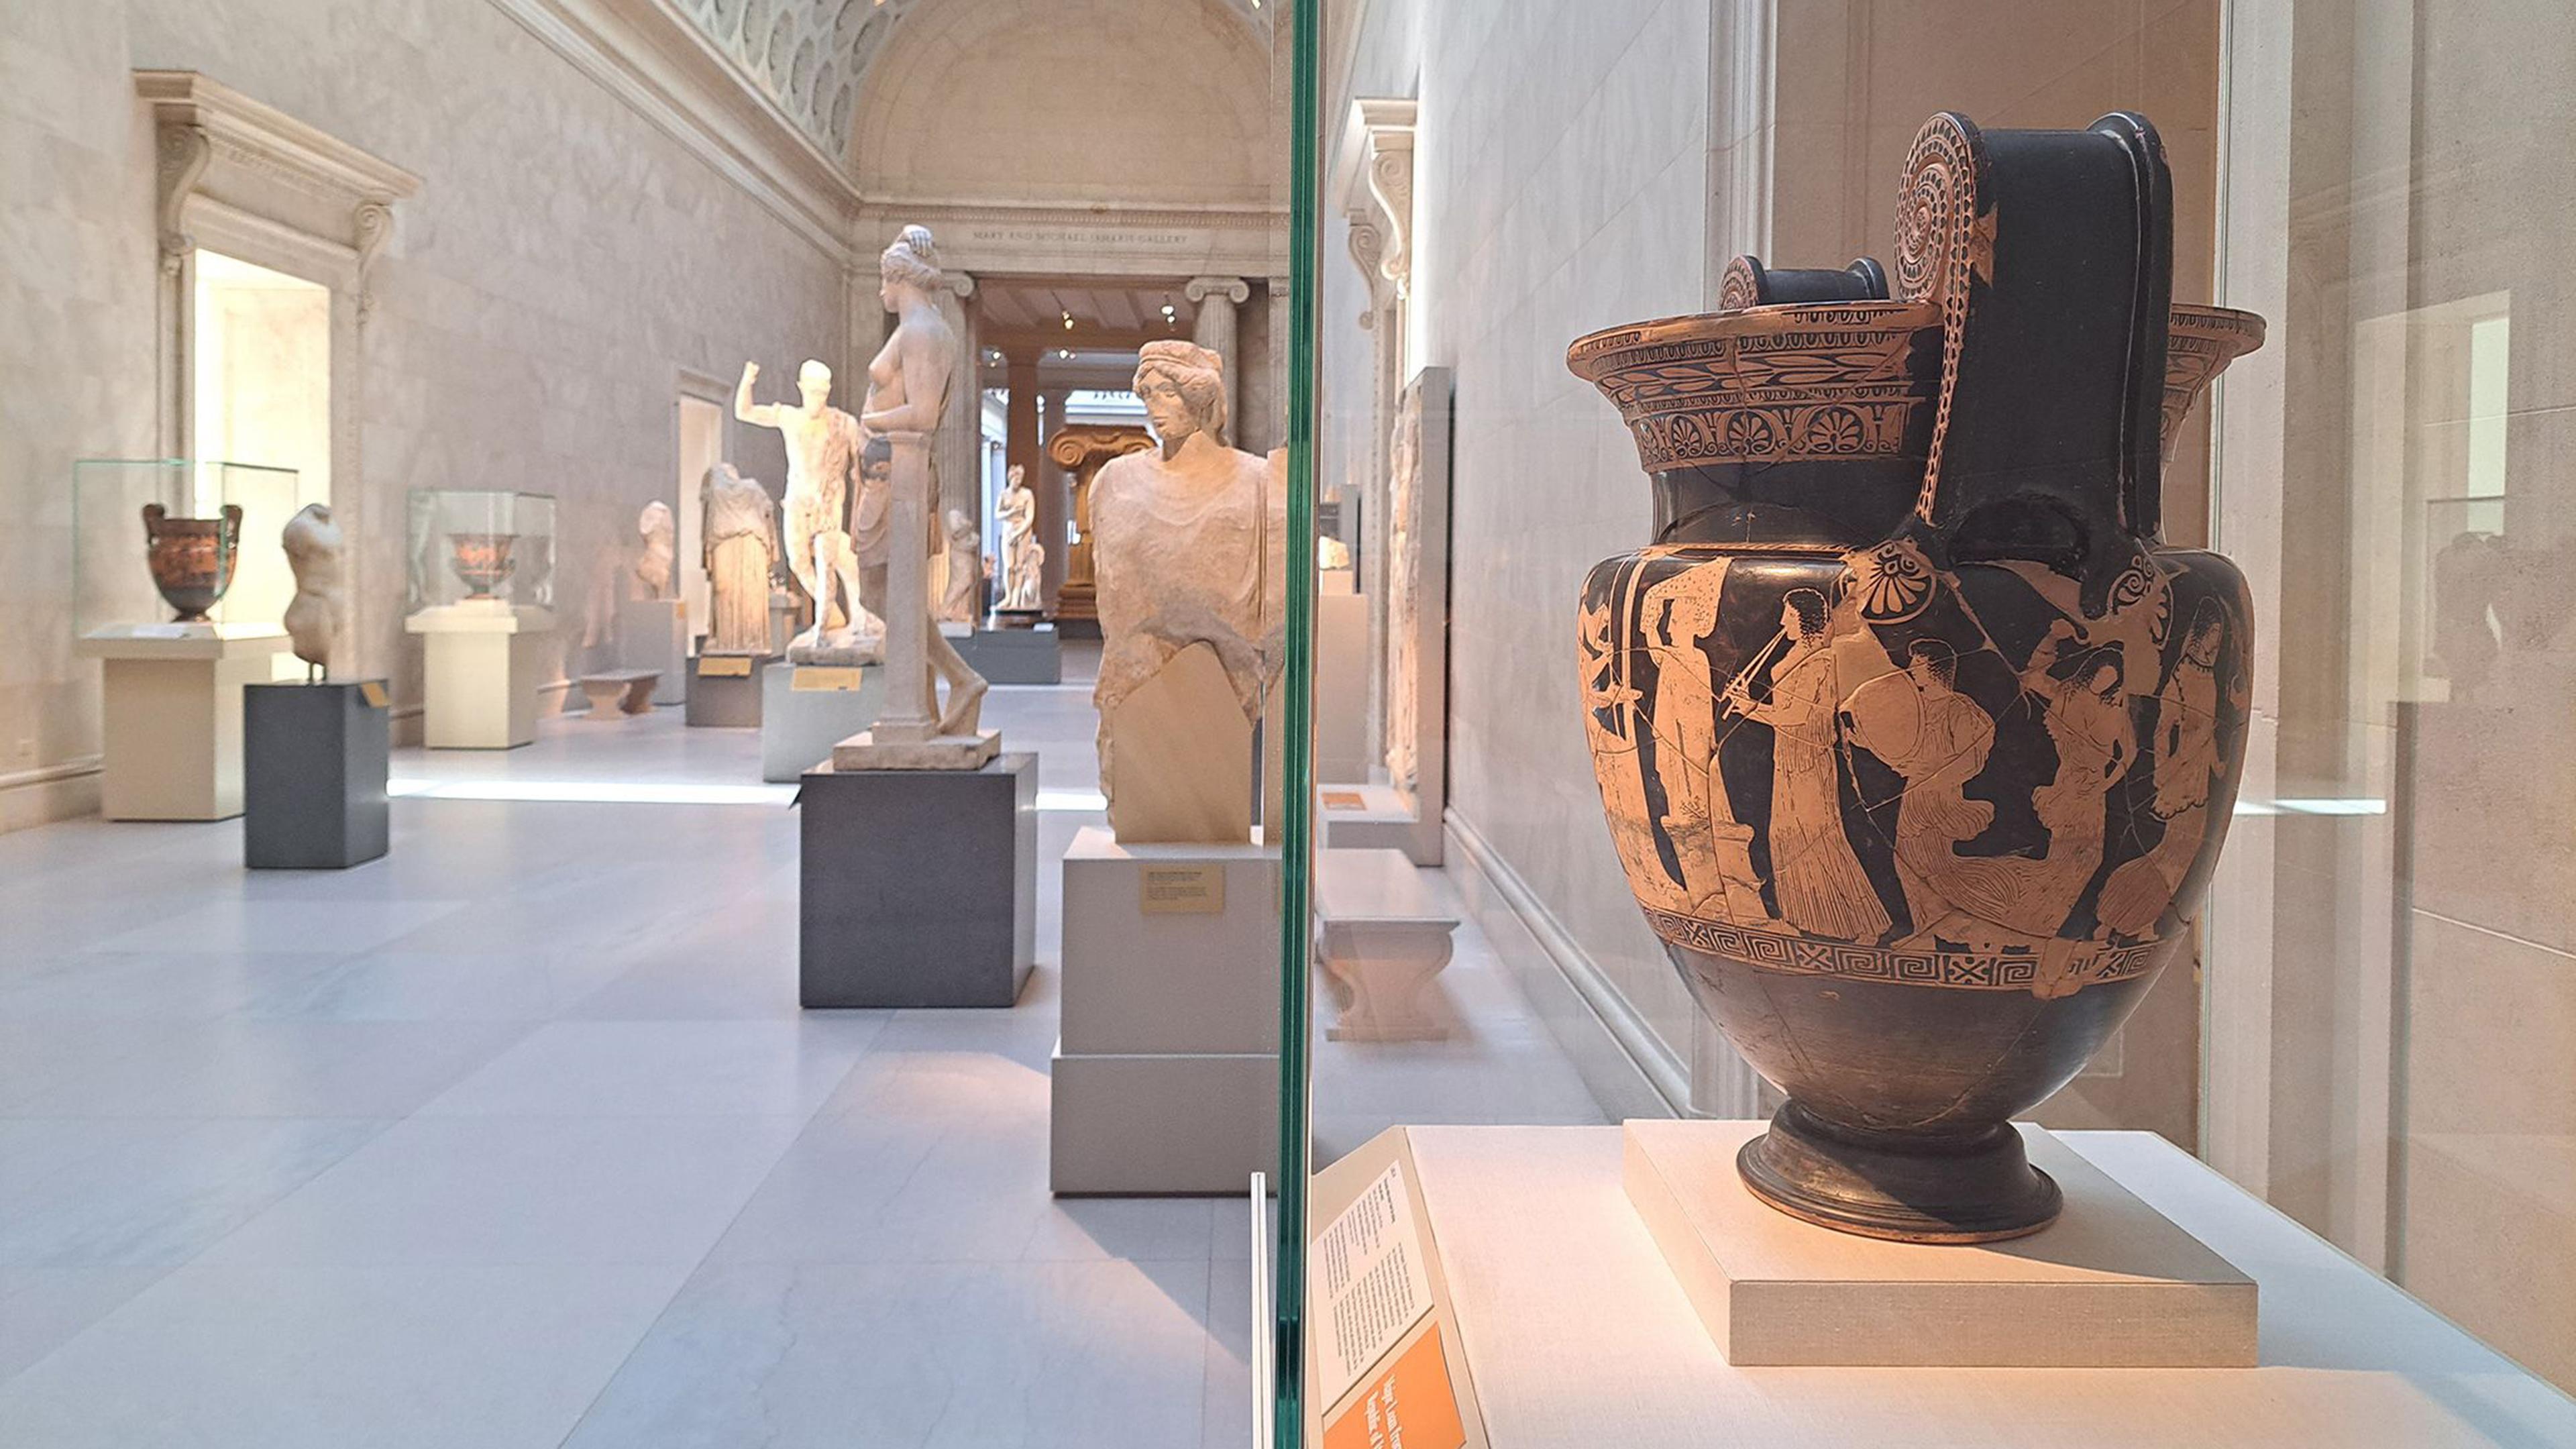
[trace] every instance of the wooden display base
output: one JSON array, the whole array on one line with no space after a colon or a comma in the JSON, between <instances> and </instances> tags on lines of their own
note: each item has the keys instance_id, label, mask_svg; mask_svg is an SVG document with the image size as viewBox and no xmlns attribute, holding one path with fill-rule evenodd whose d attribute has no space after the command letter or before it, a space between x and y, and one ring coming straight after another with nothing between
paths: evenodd
<instances>
[{"instance_id":1,"label":"wooden display base","mask_svg":"<svg viewBox=\"0 0 2576 1449\"><path fill-rule=\"evenodd\" d=\"M1721 1354L1734 1366L2249 1367L2257 1362L2256 1282L2045 1131L2023 1127L2031 1160L2060 1184L2066 1205L2057 1223L2027 1238L1970 1246L1901 1243L1836 1232L1789 1217L1752 1197L1736 1171L1735 1156L1766 1124L1742 1121L1632 1121L1623 1125L1625 1191Z\"/></svg>"},{"instance_id":2,"label":"wooden display base","mask_svg":"<svg viewBox=\"0 0 2576 1449\"><path fill-rule=\"evenodd\" d=\"M872 729L841 741L832 748L831 765L836 771L885 770L978 770L998 755L999 731L986 729L971 735L938 736L918 741L878 741Z\"/></svg>"}]
</instances>

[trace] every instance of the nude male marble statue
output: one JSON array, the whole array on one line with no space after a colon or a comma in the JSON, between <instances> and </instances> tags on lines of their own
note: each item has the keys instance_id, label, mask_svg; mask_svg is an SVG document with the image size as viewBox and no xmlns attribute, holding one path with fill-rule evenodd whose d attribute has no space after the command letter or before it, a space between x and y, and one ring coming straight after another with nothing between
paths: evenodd
<instances>
[{"instance_id":1,"label":"nude male marble statue","mask_svg":"<svg viewBox=\"0 0 2576 1449\"><path fill-rule=\"evenodd\" d=\"M746 362L736 395L735 415L745 423L776 428L783 434L788 458L783 541L792 573L815 603L815 621L789 644L789 659L795 662L847 664L875 662L882 658L884 626L860 601L857 562L848 529L849 487L863 436L860 421L829 403L833 375L826 364L808 359L798 371L798 405L754 404L752 394L761 370L756 362ZM831 625L836 613L845 621L837 629Z\"/></svg>"}]
</instances>

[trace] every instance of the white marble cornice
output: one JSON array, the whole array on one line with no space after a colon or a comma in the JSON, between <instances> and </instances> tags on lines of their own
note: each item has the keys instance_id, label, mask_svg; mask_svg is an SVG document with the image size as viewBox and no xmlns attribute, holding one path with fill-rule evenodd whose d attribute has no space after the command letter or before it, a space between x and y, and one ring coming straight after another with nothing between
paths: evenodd
<instances>
[{"instance_id":1,"label":"white marble cornice","mask_svg":"<svg viewBox=\"0 0 2576 1449\"><path fill-rule=\"evenodd\" d=\"M849 256L860 196L842 161L824 151L748 72L670 0L489 0L501 10L743 190L825 255L839 262Z\"/></svg>"},{"instance_id":2,"label":"white marble cornice","mask_svg":"<svg viewBox=\"0 0 2576 1449\"><path fill-rule=\"evenodd\" d=\"M345 286L355 295L363 321L372 305L368 273L392 233L395 204L419 190L420 177L191 70L137 70L132 82L156 129L158 235L164 274L176 276L206 227L227 239L253 238L272 256L293 257L306 273Z\"/></svg>"}]
</instances>

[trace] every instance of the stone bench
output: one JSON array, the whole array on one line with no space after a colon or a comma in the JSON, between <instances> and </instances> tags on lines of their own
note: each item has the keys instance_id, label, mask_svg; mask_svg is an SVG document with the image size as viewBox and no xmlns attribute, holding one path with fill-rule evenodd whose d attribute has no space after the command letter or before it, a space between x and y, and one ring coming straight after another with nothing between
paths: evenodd
<instances>
[{"instance_id":1,"label":"stone bench","mask_svg":"<svg viewBox=\"0 0 2576 1449\"><path fill-rule=\"evenodd\" d=\"M577 681L588 700L593 718L606 718L610 713L641 714L651 710L660 675L659 670L619 669L581 675Z\"/></svg>"},{"instance_id":2,"label":"stone bench","mask_svg":"<svg viewBox=\"0 0 2576 1449\"><path fill-rule=\"evenodd\" d=\"M1424 1007L1424 989L1449 962L1458 918L1440 907L1405 853L1391 848L1327 849L1316 853L1315 917L1318 953L1339 1009L1339 1020L1328 1029L1329 1039L1355 1041L1446 1040L1449 1028Z\"/></svg>"}]
</instances>

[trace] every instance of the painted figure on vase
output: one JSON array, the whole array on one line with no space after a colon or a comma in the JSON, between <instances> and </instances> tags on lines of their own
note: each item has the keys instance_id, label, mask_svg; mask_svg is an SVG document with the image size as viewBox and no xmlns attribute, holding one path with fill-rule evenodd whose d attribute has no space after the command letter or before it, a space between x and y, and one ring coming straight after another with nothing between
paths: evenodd
<instances>
[{"instance_id":1,"label":"painted figure on vase","mask_svg":"<svg viewBox=\"0 0 2576 1449\"><path fill-rule=\"evenodd\" d=\"M770 649L770 595L779 552L777 507L758 481L745 478L729 463L719 463L710 469L701 492L703 564L709 580L710 615L704 648L711 653L765 654Z\"/></svg>"},{"instance_id":2,"label":"painted figure on vase","mask_svg":"<svg viewBox=\"0 0 2576 1449\"><path fill-rule=\"evenodd\" d=\"M792 574L814 603L813 623L790 643L790 658L804 655L813 662L873 662L882 656L883 625L859 600L857 566L848 529L850 483L862 439L858 419L829 404L833 376L826 364L808 359L798 371L799 404L792 406L753 403L760 365L746 361L736 393L735 415L744 422L781 431L788 458L783 540Z\"/></svg>"},{"instance_id":3,"label":"painted figure on vase","mask_svg":"<svg viewBox=\"0 0 2576 1449\"><path fill-rule=\"evenodd\" d=\"M880 304L897 318L897 325L869 366L869 391L859 420L868 434L897 433L935 434L940 425L960 342L931 298L944 285L934 240L928 228L908 225L880 256ZM927 631L927 664L932 675L947 682L947 697L936 713L941 736L975 735L987 683L934 628ZM891 539L889 546L941 546L930 500L938 495L934 449L923 507L928 539L914 545ZM932 608L924 586L924 598L887 600L887 610L918 610L926 621Z\"/></svg>"},{"instance_id":4,"label":"painted figure on vase","mask_svg":"<svg viewBox=\"0 0 2576 1449\"><path fill-rule=\"evenodd\" d=\"M1104 786L1110 777L1110 718L1117 705L1183 648L1202 642L1212 646L1246 718L1258 720L1282 662L1286 515L1282 452L1265 459L1226 445L1222 359L1211 350L1178 339L1144 343L1132 386L1147 412L1158 446L1113 458L1101 468L1091 488L1090 518L1103 652L1094 699L1102 720L1099 749Z\"/></svg>"},{"instance_id":5,"label":"painted figure on vase","mask_svg":"<svg viewBox=\"0 0 2576 1449\"><path fill-rule=\"evenodd\" d=\"M282 619L296 656L308 664L308 680L326 679L335 642L347 613L344 538L327 505L314 503L299 511L282 530L281 542L296 587Z\"/></svg>"},{"instance_id":6,"label":"painted figure on vase","mask_svg":"<svg viewBox=\"0 0 2576 1449\"><path fill-rule=\"evenodd\" d=\"M1008 471L1008 481L997 508L1002 527L1004 594L999 609L1011 612L1034 612L1040 608L1039 595L1045 549L1035 538L1035 496L1025 483L1025 466L1013 464Z\"/></svg>"},{"instance_id":7,"label":"painted figure on vase","mask_svg":"<svg viewBox=\"0 0 2576 1449\"><path fill-rule=\"evenodd\" d=\"M658 499L648 503L640 512L637 525L641 546L634 568L635 597L644 600L661 600L671 597L673 567L676 556L674 515L669 506Z\"/></svg>"}]
</instances>

